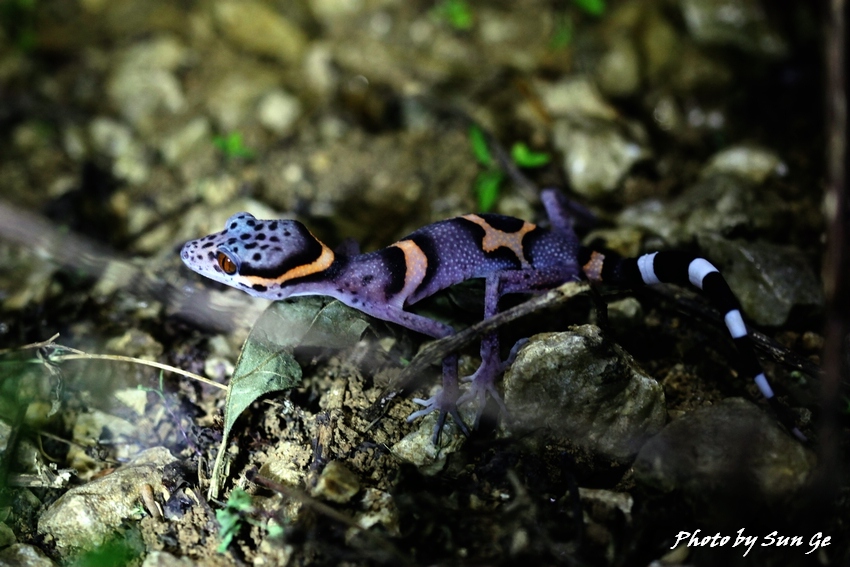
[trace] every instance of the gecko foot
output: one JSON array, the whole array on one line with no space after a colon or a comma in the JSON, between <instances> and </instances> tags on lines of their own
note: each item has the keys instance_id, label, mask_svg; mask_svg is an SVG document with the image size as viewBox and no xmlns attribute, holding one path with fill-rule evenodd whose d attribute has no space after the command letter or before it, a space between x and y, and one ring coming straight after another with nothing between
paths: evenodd
<instances>
[{"instance_id":1,"label":"gecko foot","mask_svg":"<svg viewBox=\"0 0 850 567\"><path fill-rule=\"evenodd\" d=\"M486 404L486 399L488 394L499 406L501 414L510 420L510 415L505 404L495 386L496 380L514 361L520 348L527 343L529 339L521 339L513 346L507 359L503 361L499 360L497 355L484 357L481 364L476 372L461 380L470 383L469 389L458 399L458 405L474 400L477 405L476 415L473 428L477 429L478 425Z\"/></svg>"},{"instance_id":2,"label":"gecko foot","mask_svg":"<svg viewBox=\"0 0 850 567\"><path fill-rule=\"evenodd\" d=\"M413 398L412 401L417 404L424 406L423 409L414 412L408 416L407 421L410 422L418 418L423 417L436 410L440 412L432 436L432 442L435 446L439 443L440 437L447 418L450 415L465 436L469 436L469 430L459 414L457 394L456 390L453 395L447 393L445 388L441 388L435 395L427 399Z\"/></svg>"}]
</instances>

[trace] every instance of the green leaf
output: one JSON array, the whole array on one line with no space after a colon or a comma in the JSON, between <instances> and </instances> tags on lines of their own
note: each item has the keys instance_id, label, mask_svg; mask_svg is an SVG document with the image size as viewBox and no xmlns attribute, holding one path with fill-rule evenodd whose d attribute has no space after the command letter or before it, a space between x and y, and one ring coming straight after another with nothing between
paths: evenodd
<instances>
[{"instance_id":1,"label":"green leaf","mask_svg":"<svg viewBox=\"0 0 850 567\"><path fill-rule=\"evenodd\" d=\"M249 513L253 510L252 500L250 495L240 488L234 488L231 492L225 507L216 511L216 518L220 527L220 534L221 541L217 549L218 553L225 553L232 541L234 537L240 530L244 514Z\"/></svg>"},{"instance_id":2,"label":"green leaf","mask_svg":"<svg viewBox=\"0 0 850 567\"><path fill-rule=\"evenodd\" d=\"M494 161L487 143L486 138L482 130L478 127L474 125L469 128L469 137L475 159L482 165L486 167L490 167L493 165Z\"/></svg>"},{"instance_id":3,"label":"green leaf","mask_svg":"<svg viewBox=\"0 0 850 567\"><path fill-rule=\"evenodd\" d=\"M536 152L532 150L523 142L516 142L511 149L512 160L519 166L525 168L534 168L543 166L547 164L551 161L551 157L546 152Z\"/></svg>"},{"instance_id":4,"label":"green leaf","mask_svg":"<svg viewBox=\"0 0 850 567\"><path fill-rule=\"evenodd\" d=\"M475 181L475 188L478 204L478 209L482 212L487 212L491 210L498 199L501 185L504 179L504 174L499 170L492 169L479 173Z\"/></svg>"},{"instance_id":5,"label":"green leaf","mask_svg":"<svg viewBox=\"0 0 850 567\"><path fill-rule=\"evenodd\" d=\"M567 14L561 17L558 17L551 37L549 41L549 48L554 51L564 50L572 43L574 35L574 28L572 20Z\"/></svg>"},{"instance_id":6,"label":"green leaf","mask_svg":"<svg viewBox=\"0 0 850 567\"><path fill-rule=\"evenodd\" d=\"M593 16L601 16L605 12L606 6L604 0L573 0L574 4L580 9L586 13Z\"/></svg>"},{"instance_id":7,"label":"green leaf","mask_svg":"<svg viewBox=\"0 0 850 567\"><path fill-rule=\"evenodd\" d=\"M462 31L471 29L473 25L473 15L470 7L466 0L444 0L436 5L433 12L438 18L446 21L454 28Z\"/></svg>"},{"instance_id":8,"label":"green leaf","mask_svg":"<svg viewBox=\"0 0 850 567\"><path fill-rule=\"evenodd\" d=\"M296 346L310 346L340 349L356 344L369 324L365 315L335 300L328 302L327 298L312 296L271 304L256 322L243 346L229 385L224 412L224 425L221 447L214 468L210 492L214 497L217 493L229 435L233 426L242 412L261 396L294 387L301 381L301 369L291 354Z\"/></svg>"},{"instance_id":9,"label":"green leaf","mask_svg":"<svg viewBox=\"0 0 850 567\"><path fill-rule=\"evenodd\" d=\"M235 132L225 136L214 136L213 143L218 149L222 151L227 158L242 158L249 159L253 158L255 154L252 150L245 146L241 134Z\"/></svg>"}]
</instances>

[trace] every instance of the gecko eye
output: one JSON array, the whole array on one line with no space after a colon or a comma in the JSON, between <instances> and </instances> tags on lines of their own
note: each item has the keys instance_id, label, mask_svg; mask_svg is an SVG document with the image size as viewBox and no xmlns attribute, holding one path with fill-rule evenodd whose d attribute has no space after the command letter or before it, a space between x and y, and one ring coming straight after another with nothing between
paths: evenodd
<instances>
[{"instance_id":1,"label":"gecko eye","mask_svg":"<svg viewBox=\"0 0 850 567\"><path fill-rule=\"evenodd\" d=\"M233 275L237 270L237 266L231 258L226 254L220 251L217 254L217 261L218 265L226 275Z\"/></svg>"}]
</instances>

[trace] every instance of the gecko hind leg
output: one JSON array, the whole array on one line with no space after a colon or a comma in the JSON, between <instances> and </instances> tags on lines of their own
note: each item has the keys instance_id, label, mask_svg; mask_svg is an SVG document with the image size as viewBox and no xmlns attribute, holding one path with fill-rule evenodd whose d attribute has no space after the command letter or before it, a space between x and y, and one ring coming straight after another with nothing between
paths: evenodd
<instances>
[{"instance_id":1,"label":"gecko hind leg","mask_svg":"<svg viewBox=\"0 0 850 567\"><path fill-rule=\"evenodd\" d=\"M428 399L416 398L411 399L414 403L424 406L421 410L411 413L406 420L410 422L420 417L424 417L434 411L439 411L439 413L432 437L433 444L437 445L447 418L450 414L464 436L469 436L469 430L458 412L459 400L459 389L457 377L457 355L453 354L446 357L443 361L443 379L442 386L439 391Z\"/></svg>"},{"instance_id":2,"label":"gecko hind leg","mask_svg":"<svg viewBox=\"0 0 850 567\"><path fill-rule=\"evenodd\" d=\"M520 339L512 348L508 358L503 361L499 358L499 342L497 333L491 333L482 338L481 349L482 363L472 375L462 378L463 382L469 382L469 388L458 400L458 406L473 400L477 405L477 409L473 429L477 428L486 405L486 401L488 394L496 403L499 407L501 415L510 420L511 416L501 396L496 387L497 380L514 361L521 347L528 342L527 338Z\"/></svg>"}]
</instances>

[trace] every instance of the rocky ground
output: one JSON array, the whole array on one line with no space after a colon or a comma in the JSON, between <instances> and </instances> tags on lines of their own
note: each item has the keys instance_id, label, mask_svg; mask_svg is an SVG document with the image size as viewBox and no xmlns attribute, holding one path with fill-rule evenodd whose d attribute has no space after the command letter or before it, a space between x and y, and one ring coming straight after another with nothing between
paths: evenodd
<instances>
[{"instance_id":1,"label":"rocky ground","mask_svg":"<svg viewBox=\"0 0 850 567\"><path fill-rule=\"evenodd\" d=\"M821 15L806 3L745 0L546 1L254 0L4 0L0 10L0 565L505 565L523 562L547 565L834 565L849 561L847 484L824 486L817 459L818 367L821 352L824 153ZM229 215L245 210L261 218L297 218L333 248L349 237L373 251L430 222L481 209L544 222L539 190L559 186L576 204L581 241L629 256L664 248L704 254L725 273L756 336L761 359L784 404L814 443L808 448L786 433L737 364L737 354L717 312L688 290L596 290L503 327L503 345L530 337L499 385L509 416L489 403L477 431L465 439L450 419L437 447L430 442L436 416L406 420L439 379L436 365L403 392L396 379L425 343L422 337L326 300L310 297L275 305L211 283L181 266L181 243L221 229ZM483 286L461 285L416 307L418 311L463 329L480 319ZM478 348L473 342L460 354L463 375L475 371ZM150 360L202 376L210 382L144 365Z\"/></svg>"}]
</instances>

